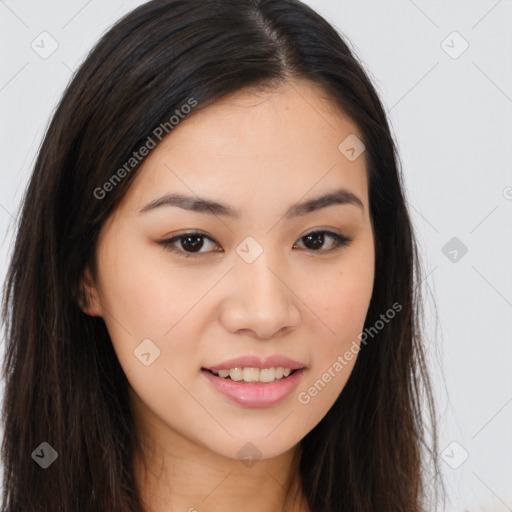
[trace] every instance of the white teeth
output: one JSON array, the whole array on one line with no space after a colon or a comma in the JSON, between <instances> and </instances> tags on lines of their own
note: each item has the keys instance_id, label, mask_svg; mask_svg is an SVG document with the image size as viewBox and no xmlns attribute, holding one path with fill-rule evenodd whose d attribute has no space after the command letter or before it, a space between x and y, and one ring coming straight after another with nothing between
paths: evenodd
<instances>
[{"instance_id":1,"label":"white teeth","mask_svg":"<svg viewBox=\"0 0 512 512\"><path fill-rule=\"evenodd\" d=\"M288 368L278 367L265 368L261 369L252 367L238 367L234 368L221 370L211 370L212 373L226 379L229 376L233 381L256 382L261 382L268 383L287 377L291 374L292 369Z\"/></svg>"},{"instance_id":2,"label":"white teeth","mask_svg":"<svg viewBox=\"0 0 512 512\"><path fill-rule=\"evenodd\" d=\"M275 369L273 368L268 368L266 369L261 369L259 373L259 379L263 382L271 382L275 380Z\"/></svg>"},{"instance_id":3,"label":"white teeth","mask_svg":"<svg viewBox=\"0 0 512 512\"><path fill-rule=\"evenodd\" d=\"M259 380L260 375L260 371L258 368L254 368L246 367L247 368L243 368L243 380L246 382L255 382Z\"/></svg>"},{"instance_id":4,"label":"white teeth","mask_svg":"<svg viewBox=\"0 0 512 512\"><path fill-rule=\"evenodd\" d=\"M232 380L237 381L243 380L243 373L242 368L233 368L229 370L228 371L229 375Z\"/></svg>"}]
</instances>

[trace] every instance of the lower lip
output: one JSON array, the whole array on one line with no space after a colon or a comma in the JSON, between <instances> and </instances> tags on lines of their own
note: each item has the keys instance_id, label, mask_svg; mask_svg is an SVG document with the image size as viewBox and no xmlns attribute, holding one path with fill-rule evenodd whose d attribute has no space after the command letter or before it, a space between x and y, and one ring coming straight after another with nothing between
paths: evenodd
<instances>
[{"instance_id":1,"label":"lower lip","mask_svg":"<svg viewBox=\"0 0 512 512\"><path fill-rule=\"evenodd\" d=\"M216 376L207 370L202 370L201 372L215 388L218 391L223 394L236 403L248 407L267 407L275 405L282 401L294 391L298 385L304 371L304 369L299 369L285 378L269 383L246 383L242 381L234 381L229 378L224 378Z\"/></svg>"}]
</instances>

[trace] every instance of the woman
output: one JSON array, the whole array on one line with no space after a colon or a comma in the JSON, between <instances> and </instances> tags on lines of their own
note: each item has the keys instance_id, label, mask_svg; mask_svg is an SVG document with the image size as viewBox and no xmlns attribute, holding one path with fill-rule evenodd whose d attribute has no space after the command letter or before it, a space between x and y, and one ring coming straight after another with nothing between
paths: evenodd
<instances>
[{"instance_id":1,"label":"woman","mask_svg":"<svg viewBox=\"0 0 512 512\"><path fill-rule=\"evenodd\" d=\"M348 511L429 511L427 480L438 475L434 408L421 343L419 320L421 278L414 237L405 203L397 155L383 108L366 74L339 34L313 10L296 0L230 0L226 1L152 0L129 13L102 37L69 84L44 138L25 197L4 296L7 350L4 368L6 387L3 415L4 510L123 511L205 510ZM421 400L424 394L431 424L425 428Z\"/></svg>"}]
</instances>

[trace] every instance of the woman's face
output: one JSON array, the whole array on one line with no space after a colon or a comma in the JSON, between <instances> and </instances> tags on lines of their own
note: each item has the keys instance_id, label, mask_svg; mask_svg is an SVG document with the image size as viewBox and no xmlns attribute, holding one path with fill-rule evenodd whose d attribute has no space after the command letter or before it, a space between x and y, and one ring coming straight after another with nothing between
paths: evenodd
<instances>
[{"instance_id":1,"label":"woman's face","mask_svg":"<svg viewBox=\"0 0 512 512\"><path fill-rule=\"evenodd\" d=\"M231 459L274 457L292 448L324 417L342 390L352 370L370 299L374 278L374 243L369 211L365 155L355 143L362 137L355 124L325 99L322 90L309 82L295 81L270 92L240 91L187 117L146 158L118 208L102 228L97 247L97 280L88 284L93 301L83 311L103 317L121 365L131 386L130 394L136 417L161 444L172 439L202 447ZM338 194L338 200L313 202L307 207L299 206L328 194ZM188 197L179 204L160 199L172 193ZM227 366L230 377L215 376L208 370ZM352 240L343 246L326 231ZM202 199L224 205L209 208L200 207ZM285 367L298 369L285 378ZM236 363L229 360L253 357Z\"/></svg>"}]
</instances>

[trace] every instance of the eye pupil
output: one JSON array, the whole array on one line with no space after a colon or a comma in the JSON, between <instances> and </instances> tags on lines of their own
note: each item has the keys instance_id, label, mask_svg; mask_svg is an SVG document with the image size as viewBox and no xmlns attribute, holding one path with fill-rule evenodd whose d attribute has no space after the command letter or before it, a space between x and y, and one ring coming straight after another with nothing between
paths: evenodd
<instances>
[{"instance_id":1,"label":"eye pupil","mask_svg":"<svg viewBox=\"0 0 512 512\"><path fill-rule=\"evenodd\" d=\"M184 258L194 257L194 258L218 251L209 251L204 253L200 250L203 248L205 239L215 244L215 240L201 232L189 232L161 242L160 243L165 249L176 253ZM318 255L333 252L350 244L353 239L330 231L313 231L301 237L300 240L306 247L310 254ZM333 241L333 246L329 249L323 248L327 237ZM294 244L293 248L297 247Z\"/></svg>"},{"instance_id":2,"label":"eye pupil","mask_svg":"<svg viewBox=\"0 0 512 512\"><path fill-rule=\"evenodd\" d=\"M181 244L183 248L187 250L187 245L190 243L191 247L193 253L197 250L200 250L203 244L201 235L188 235L190 236L182 237L182 240ZM193 241L191 244L190 241L195 239L195 244Z\"/></svg>"},{"instance_id":3,"label":"eye pupil","mask_svg":"<svg viewBox=\"0 0 512 512\"><path fill-rule=\"evenodd\" d=\"M311 233L307 235L306 236L305 238L308 242L312 240L316 241L311 245L313 245L312 249L316 250L322 247L324 242L324 237L322 233L321 232L317 232L315 233Z\"/></svg>"}]
</instances>

